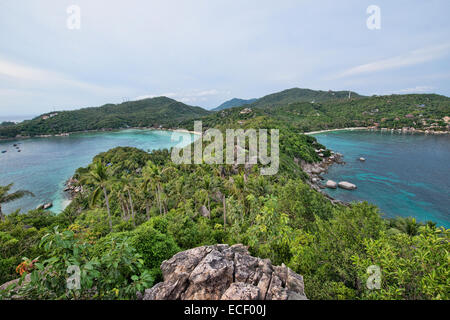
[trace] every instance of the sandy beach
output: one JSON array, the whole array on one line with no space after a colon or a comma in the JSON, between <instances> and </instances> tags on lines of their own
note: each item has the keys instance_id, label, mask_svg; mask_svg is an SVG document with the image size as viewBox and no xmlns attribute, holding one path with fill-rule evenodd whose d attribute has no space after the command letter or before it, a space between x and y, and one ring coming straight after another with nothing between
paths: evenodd
<instances>
[{"instance_id":1,"label":"sandy beach","mask_svg":"<svg viewBox=\"0 0 450 320\"><path fill-rule=\"evenodd\" d=\"M346 131L363 130L368 130L368 128L364 127L351 127L353 128L348 128L334 129L330 129L317 131L307 132L303 134L309 135L323 133L327 132L340 131Z\"/></svg>"}]
</instances>

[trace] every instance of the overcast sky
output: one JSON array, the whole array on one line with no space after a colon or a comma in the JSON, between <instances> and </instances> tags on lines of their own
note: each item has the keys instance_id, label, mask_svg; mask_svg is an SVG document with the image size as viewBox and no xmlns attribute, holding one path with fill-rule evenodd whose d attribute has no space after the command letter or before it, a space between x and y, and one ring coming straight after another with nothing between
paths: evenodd
<instances>
[{"instance_id":1,"label":"overcast sky","mask_svg":"<svg viewBox=\"0 0 450 320\"><path fill-rule=\"evenodd\" d=\"M153 96L165 95L188 104L211 108L233 97L252 98L294 87L328 90L352 90L362 94L418 93L433 92L450 96L450 1L446 0L370 0L276 0L203 0L141 0L114 1L108 0L0 0L0 116L41 113L54 110L69 109L113 103ZM381 30L371 30L365 25L369 15L366 11L369 5L377 5L381 10ZM77 5L81 10L80 29L69 29L67 7Z\"/></svg>"}]
</instances>

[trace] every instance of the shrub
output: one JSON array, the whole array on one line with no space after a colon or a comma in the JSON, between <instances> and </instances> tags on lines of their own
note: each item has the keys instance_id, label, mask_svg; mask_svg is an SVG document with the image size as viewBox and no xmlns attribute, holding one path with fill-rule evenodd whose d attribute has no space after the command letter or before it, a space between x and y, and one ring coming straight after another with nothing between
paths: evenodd
<instances>
[{"instance_id":1,"label":"shrub","mask_svg":"<svg viewBox=\"0 0 450 320\"><path fill-rule=\"evenodd\" d=\"M163 261L170 258L180 250L172 236L160 232L152 227L150 222L146 222L137 228L130 239L130 243L142 257L146 268L153 269L158 269Z\"/></svg>"}]
</instances>

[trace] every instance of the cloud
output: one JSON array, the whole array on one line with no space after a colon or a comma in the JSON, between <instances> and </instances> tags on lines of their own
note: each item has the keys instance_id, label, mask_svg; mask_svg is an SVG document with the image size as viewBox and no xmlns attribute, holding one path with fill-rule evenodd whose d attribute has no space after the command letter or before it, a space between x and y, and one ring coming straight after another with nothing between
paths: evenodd
<instances>
[{"instance_id":1,"label":"cloud","mask_svg":"<svg viewBox=\"0 0 450 320\"><path fill-rule=\"evenodd\" d=\"M117 90L118 88L105 87L86 82L80 81L62 73L57 72L50 70L39 68L29 66L10 61L0 57L0 76L6 77L8 80L19 81L29 87L38 86L63 86L72 88L76 88L101 94L108 94L113 90Z\"/></svg>"},{"instance_id":2,"label":"cloud","mask_svg":"<svg viewBox=\"0 0 450 320\"><path fill-rule=\"evenodd\" d=\"M376 72L410 66L432 61L446 56L450 51L450 43L448 44L440 45L414 50L402 55L389 58L357 66L344 71L328 78L328 80L332 80Z\"/></svg>"},{"instance_id":3,"label":"cloud","mask_svg":"<svg viewBox=\"0 0 450 320\"><path fill-rule=\"evenodd\" d=\"M171 98L174 98L178 95L175 93L162 93L164 94L159 94L157 95L153 94L141 95L136 97L131 100L135 101L142 100L152 98L159 97L163 96Z\"/></svg>"},{"instance_id":4,"label":"cloud","mask_svg":"<svg viewBox=\"0 0 450 320\"><path fill-rule=\"evenodd\" d=\"M200 97L207 96L216 95L220 93L219 91L215 89L211 89L211 90L202 91L198 92L192 94L192 96Z\"/></svg>"},{"instance_id":5,"label":"cloud","mask_svg":"<svg viewBox=\"0 0 450 320\"><path fill-rule=\"evenodd\" d=\"M402 89L394 91L389 92L389 94L402 94L421 93L427 93L432 92L435 88L431 86L427 86L423 85L421 86L417 86L409 88Z\"/></svg>"},{"instance_id":6,"label":"cloud","mask_svg":"<svg viewBox=\"0 0 450 320\"><path fill-rule=\"evenodd\" d=\"M431 86L417 86L413 88L408 88L399 90L398 93L421 93L430 92L435 88Z\"/></svg>"},{"instance_id":7,"label":"cloud","mask_svg":"<svg viewBox=\"0 0 450 320\"><path fill-rule=\"evenodd\" d=\"M140 100L149 98L153 98L162 96L169 97L184 103L194 103L208 100L205 97L215 96L223 93L216 89L210 89L208 90L197 90L186 92L175 93L155 94L140 95L132 100Z\"/></svg>"},{"instance_id":8,"label":"cloud","mask_svg":"<svg viewBox=\"0 0 450 320\"><path fill-rule=\"evenodd\" d=\"M376 95L382 95L401 94L409 94L418 93L416 94L425 93L432 93L436 88L432 86L422 85L417 86L408 88L395 90L389 91L375 92L371 93L371 95L375 94Z\"/></svg>"}]
</instances>

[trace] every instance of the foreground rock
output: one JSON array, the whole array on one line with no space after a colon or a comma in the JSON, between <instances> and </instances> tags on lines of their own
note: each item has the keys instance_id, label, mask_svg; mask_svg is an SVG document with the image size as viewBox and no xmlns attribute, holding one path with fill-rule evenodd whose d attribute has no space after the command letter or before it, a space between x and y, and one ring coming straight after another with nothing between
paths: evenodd
<instances>
[{"instance_id":1,"label":"foreground rock","mask_svg":"<svg viewBox=\"0 0 450 320\"><path fill-rule=\"evenodd\" d=\"M357 186L356 185L346 181L341 181L343 182L339 182L338 186L343 189L349 190L353 190L357 189Z\"/></svg>"},{"instance_id":2,"label":"foreground rock","mask_svg":"<svg viewBox=\"0 0 450 320\"><path fill-rule=\"evenodd\" d=\"M23 298L21 296L17 294L19 290L31 281L31 275L27 274L24 279L21 285L19 285L20 278L18 279L12 280L1 285L0 288L0 292L5 291L10 288L10 292L11 299L15 300L19 300Z\"/></svg>"},{"instance_id":3,"label":"foreground rock","mask_svg":"<svg viewBox=\"0 0 450 320\"><path fill-rule=\"evenodd\" d=\"M303 278L285 266L273 266L269 260L252 257L245 246L239 244L231 246L220 244L219 245L199 247L178 253L170 259L163 262L161 266L164 281L145 291L143 300L306 300Z\"/></svg>"}]
</instances>

